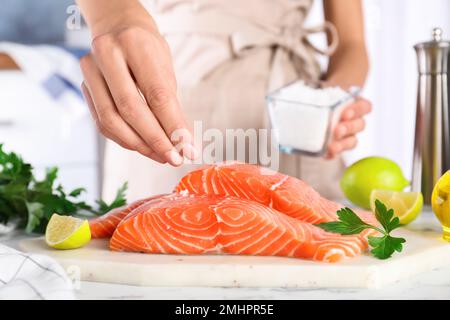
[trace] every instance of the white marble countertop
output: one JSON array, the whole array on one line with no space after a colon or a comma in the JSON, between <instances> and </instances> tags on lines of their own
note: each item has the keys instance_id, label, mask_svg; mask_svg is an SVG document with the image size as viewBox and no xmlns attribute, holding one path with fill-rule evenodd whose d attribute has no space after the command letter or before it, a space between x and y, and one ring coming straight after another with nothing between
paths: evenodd
<instances>
[{"instance_id":1,"label":"white marble countertop","mask_svg":"<svg viewBox=\"0 0 450 320\"><path fill-rule=\"evenodd\" d=\"M443 268L402 281L380 289L332 289L328 288L318 289L293 289L271 288L216 288L194 287L140 287L87 282L81 282L80 287L76 292L77 297L81 299L201 299L216 299L220 300L237 299L253 299L257 300L272 299L348 299L352 300L363 299L450 299L450 268Z\"/></svg>"},{"instance_id":2,"label":"white marble countertop","mask_svg":"<svg viewBox=\"0 0 450 320\"><path fill-rule=\"evenodd\" d=\"M283 288L232 288L210 287L142 287L104 283L80 282L76 291L76 297L80 299L221 299L253 299L257 300L272 299L389 299L450 299L450 265L449 267L433 270L393 284L380 289L345 289L323 288L319 289ZM0 242L17 248L18 241L25 237L20 234L6 240L0 240Z\"/></svg>"}]
</instances>

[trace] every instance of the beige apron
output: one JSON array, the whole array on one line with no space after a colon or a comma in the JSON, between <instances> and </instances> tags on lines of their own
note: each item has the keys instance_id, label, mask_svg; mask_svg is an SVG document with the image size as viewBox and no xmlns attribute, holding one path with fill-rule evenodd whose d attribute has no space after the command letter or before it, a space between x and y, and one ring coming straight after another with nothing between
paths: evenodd
<instances>
[{"instance_id":1,"label":"beige apron","mask_svg":"<svg viewBox=\"0 0 450 320\"><path fill-rule=\"evenodd\" d=\"M216 128L222 130L229 129L268 128L264 98L267 93L296 79L317 80L320 76L320 69L315 57L317 53L328 54L313 47L306 38L309 33L328 30L336 32L328 23L316 29L305 29L303 23L314 0L147 0L142 2L155 19L161 32L166 38L171 48L179 90L179 96L184 112L190 121L201 120L203 129ZM103 196L107 199L111 199L119 185L125 181L129 182L128 200L146 197L150 194L166 193L171 191L181 177L196 166L191 164L176 168L154 162L136 153L123 149L115 143L108 141L105 150ZM305 180L325 196L333 198L341 197L338 181L343 169L342 159L328 161L318 158L280 154L280 171ZM334 51L335 43L328 50Z\"/></svg>"}]
</instances>

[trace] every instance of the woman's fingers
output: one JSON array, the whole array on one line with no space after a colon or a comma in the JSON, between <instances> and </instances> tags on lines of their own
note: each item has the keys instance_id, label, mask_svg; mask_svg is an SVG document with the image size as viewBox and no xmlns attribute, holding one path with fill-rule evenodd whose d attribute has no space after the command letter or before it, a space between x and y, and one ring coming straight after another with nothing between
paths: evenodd
<instances>
[{"instance_id":1,"label":"woman's fingers","mask_svg":"<svg viewBox=\"0 0 450 320\"><path fill-rule=\"evenodd\" d=\"M372 108L371 103L367 100L362 98L358 98L354 103L350 105L342 112L341 117L341 121L347 121L352 120L363 117L364 116L371 112Z\"/></svg>"},{"instance_id":2,"label":"woman's fingers","mask_svg":"<svg viewBox=\"0 0 450 320\"><path fill-rule=\"evenodd\" d=\"M121 116L139 135L146 144L158 154L174 166L180 166L183 162L183 158L175 148L140 94L121 51L116 49L115 40L108 37L96 39L93 44L93 48L97 63L104 76L118 111Z\"/></svg>"},{"instance_id":3,"label":"woman's fingers","mask_svg":"<svg viewBox=\"0 0 450 320\"><path fill-rule=\"evenodd\" d=\"M95 107L92 99L88 89L84 82L81 85L82 92L84 96L90 112L93 119L97 127L99 127L99 122L97 114L95 110Z\"/></svg>"},{"instance_id":4,"label":"woman's fingers","mask_svg":"<svg viewBox=\"0 0 450 320\"><path fill-rule=\"evenodd\" d=\"M334 136L332 141L328 147L328 152L326 158L330 159L343 152L355 148L357 144L357 140L356 135L364 130L365 126L365 120L362 118L351 121L346 121L339 123L336 127L334 132Z\"/></svg>"},{"instance_id":5,"label":"woman's fingers","mask_svg":"<svg viewBox=\"0 0 450 320\"><path fill-rule=\"evenodd\" d=\"M333 158L339 154L347 150L350 150L356 147L358 141L356 137L355 136L351 136L342 140L332 142L330 145L329 144L327 158Z\"/></svg>"},{"instance_id":6,"label":"woman's fingers","mask_svg":"<svg viewBox=\"0 0 450 320\"><path fill-rule=\"evenodd\" d=\"M142 43L134 42L132 38L122 37L123 44L127 49L125 54L128 64L131 69L139 88L143 94L148 105L172 143L177 144L182 147L182 153L191 159L195 159L195 150L192 135L183 116L182 110L176 92L176 84L175 77L172 70L172 65L169 48L161 36L150 34L141 35L148 40ZM148 59L151 55L154 59Z\"/></svg>"},{"instance_id":7,"label":"woman's fingers","mask_svg":"<svg viewBox=\"0 0 450 320\"><path fill-rule=\"evenodd\" d=\"M136 133L132 128L125 123L116 110L113 99L109 93L108 88L102 75L91 56L89 55L82 58L81 63L81 67L85 81L82 86L82 89L94 120L97 126L104 136L114 141L125 148L136 151L152 159L161 163L166 163L165 159L161 158L153 149L149 148L146 144Z\"/></svg>"},{"instance_id":8,"label":"woman's fingers","mask_svg":"<svg viewBox=\"0 0 450 320\"><path fill-rule=\"evenodd\" d=\"M326 158L330 159L347 150L350 150L356 147L357 143L356 135L364 130L366 125L364 118L364 116L371 112L372 108L370 102L362 98L358 98L354 103L350 105L342 112L340 121L334 129L332 140L328 147L328 152Z\"/></svg>"},{"instance_id":9,"label":"woman's fingers","mask_svg":"<svg viewBox=\"0 0 450 320\"><path fill-rule=\"evenodd\" d=\"M334 134L334 138L338 140L350 136L355 135L361 132L365 129L366 124L364 119L362 118L357 118L359 119L348 121L343 121L338 124L335 129Z\"/></svg>"}]
</instances>

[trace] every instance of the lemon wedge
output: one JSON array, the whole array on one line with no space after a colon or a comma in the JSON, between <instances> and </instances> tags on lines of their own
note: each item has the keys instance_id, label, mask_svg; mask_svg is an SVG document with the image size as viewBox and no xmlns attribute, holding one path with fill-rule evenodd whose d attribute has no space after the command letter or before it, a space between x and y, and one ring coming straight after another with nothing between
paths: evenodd
<instances>
[{"instance_id":1,"label":"lemon wedge","mask_svg":"<svg viewBox=\"0 0 450 320\"><path fill-rule=\"evenodd\" d=\"M401 224L404 225L411 223L412 221L416 219L422 210L423 204L423 197L422 193L418 192L399 192L384 190L373 190L371 194L370 201L372 211L375 212L375 200L379 199L378 200L385 204L388 209L391 208L394 210L394 214L399 218Z\"/></svg>"},{"instance_id":2,"label":"lemon wedge","mask_svg":"<svg viewBox=\"0 0 450 320\"><path fill-rule=\"evenodd\" d=\"M48 246L57 249L61 249L63 250L80 248L89 242L91 238L91 234L88 221L68 216L62 216L57 214L53 214L47 226L45 236L45 240Z\"/></svg>"}]
</instances>

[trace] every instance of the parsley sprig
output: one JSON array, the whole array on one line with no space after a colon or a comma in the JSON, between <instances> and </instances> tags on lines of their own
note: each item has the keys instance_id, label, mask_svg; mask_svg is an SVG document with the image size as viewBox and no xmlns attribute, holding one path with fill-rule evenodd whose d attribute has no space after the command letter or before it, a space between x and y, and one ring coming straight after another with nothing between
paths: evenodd
<instances>
[{"instance_id":1,"label":"parsley sprig","mask_svg":"<svg viewBox=\"0 0 450 320\"><path fill-rule=\"evenodd\" d=\"M6 223L11 220L18 221L19 228L23 228L28 233L43 233L52 214L57 213L61 215L84 216L99 216L109 211L114 208L126 205L125 194L127 186L126 182L118 191L115 199L109 204L102 200L97 200L95 208L83 201L78 200L81 194L86 191L84 188L78 188L67 193L62 186L56 183L58 175L58 169L55 167L47 169L45 177L40 181L34 176L31 164L25 162L20 156L13 152L8 153L3 150L3 145L0 143L0 223Z\"/></svg>"},{"instance_id":2,"label":"parsley sprig","mask_svg":"<svg viewBox=\"0 0 450 320\"><path fill-rule=\"evenodd\" d=\"M391 257L395 251L401 252L406 241L405 239L391 236L391 232L401 226L400 222L398 217L394 217L394 212L392 208L388 210L384 204L380 201L376 199L375 204L376 208L375 212L375 216L383 229L365 222L349 208L344 208L338 211L337 214L339 218L339 221L337 221L322 223L315 225L326 231L346 235L353 235L358 234L367 229L372 229L378 231L382 236L368 236L368 244L373 248L371 252L377 259L387 259Z\"/></svg>"}]
</instances>

